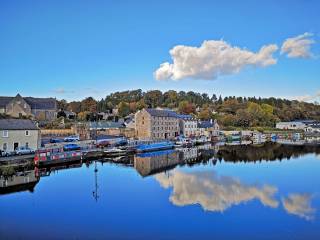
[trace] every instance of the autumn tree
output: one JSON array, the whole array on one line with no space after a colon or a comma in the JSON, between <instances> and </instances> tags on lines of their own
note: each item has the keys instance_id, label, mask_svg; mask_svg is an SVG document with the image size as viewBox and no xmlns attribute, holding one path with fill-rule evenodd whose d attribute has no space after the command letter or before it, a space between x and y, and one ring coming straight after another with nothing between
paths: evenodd
<instances>
[{"instance_id":1,"label":"autumn tree","mask_svg":"<svg viewBox=\"0 0 320 240\"><path fill-rule=\"evenodd\" d=\"M97 110L97 101L92 98L93 97L89 97L85 99L81 102L81 111L83 111L96 112Z\"/></svg>"},{"instance_id":2,"label":"autumn tree","mask_svg":"<svg viewBox=\"0 0 320 240\"><path fill-rule=\"evenodd\" d=\"M190 114L195 112L195 108L196 109L194 104L190 103L187 101L181 101L179 104L179 108L178 108L180 113L186 114Z\"/></svg>"}]
</instances>

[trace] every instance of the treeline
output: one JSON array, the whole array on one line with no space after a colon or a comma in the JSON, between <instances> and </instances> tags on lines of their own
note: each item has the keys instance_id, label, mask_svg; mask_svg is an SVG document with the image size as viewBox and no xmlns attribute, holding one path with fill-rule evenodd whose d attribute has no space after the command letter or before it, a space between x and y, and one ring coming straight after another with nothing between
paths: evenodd
<instances>
[{"instance_id":1,"label":"treeline","mask_svg":"<svg viewBox=\"0 0 320 240\"><path fill-rule=\"evenodd\" d=\"M84 118L88 113L105 112L112 112L113 109L117 109L119 117L123 117L138 110L145 108L157 108L155 107L169 108L185 114L191 114L203 120L212 118L216 118L224 126L247 127L253 127L257 126L266 127L273 127L277 121L289 121L299 119L313 119L320 120L320 106L316 104L276 98L237 97L233 96L223 98L214 94L211 96L205 93L199 93L191 91L187 92L170 90L165 92L155 90L144 92L140 89L136 90L111 93L101 100L97 101L91 97L85 99L81 101L74 101L69 103L64 100L58 102L59 108L72 111L78 114L79 119Z\"/></svg>"}]
</instances>

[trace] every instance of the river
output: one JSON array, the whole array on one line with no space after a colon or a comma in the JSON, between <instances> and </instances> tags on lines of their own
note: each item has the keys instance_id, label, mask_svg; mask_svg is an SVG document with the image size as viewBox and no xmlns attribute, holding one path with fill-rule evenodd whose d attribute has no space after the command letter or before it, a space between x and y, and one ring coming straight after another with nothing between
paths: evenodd
<instances>
[{"instance_id":1,"label":"river","mask_svg":"<svg viewBox=\"0 0 320 240\"><path fill-rule=\"evenodd\" d=\"M320 239L320 150L319 145L296 146L273 143L229 146L209 145L188 149L173 150L142 154L115 159L107 159L47 169L26 169L17 171L13 177L1 176L0 195L0 239L158 239Z\"/></svg>"}]
</instances>

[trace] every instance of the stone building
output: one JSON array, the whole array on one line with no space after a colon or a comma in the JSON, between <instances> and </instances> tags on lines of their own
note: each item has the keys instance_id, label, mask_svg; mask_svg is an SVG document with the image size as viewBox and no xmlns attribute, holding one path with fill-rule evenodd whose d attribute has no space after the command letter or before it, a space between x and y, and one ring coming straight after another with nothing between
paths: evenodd
<instances>
[{"instance_id":1,"label":"stone building","mask_svg":"<svg viewBox=\"0 0 320 240\"><path fill-rule=\"evenodd\" d=\"M212 120L212 119L209 121L199 121L197 125L197 129L196 134L198 136L205 136L211 138L211 137L215 137L219 136L220 130L220 128L216 120Z\"/></svg>"},{"instance_id":2,"label":"stone building","mask_svg":"<svg viewBox=\"0 0 320 240\"><path fill-rule=\"evenodd\" d=\"M182 163L180 153L179 151L171 150L165 150L167 151L162 151L147 153L138 154L134 156L134 167L140 175L144 177L147 176L155 174L161 172L169 170L173 168L177 165L181 163Z\"/></svg>"},{"instance_id":3,"label":"stone building","mask_svg":"<svg viewBox=\"0 0 320 240\"><path fill-rule=\"evenodd\" d=\"M49 121L55 119L57 114L57 104L56 99L52 98L44 98L22 97L19 93L14 97L0 97L0 113L8 115L12 117L26 117L30 116L39 120L47 120Z\"/></svg>"},{"instance_id":4,"label":"stone building","mask_svg":"<svg viewBox=\"0 0 320 240\"><path fill-rule=\"evenodd\" d=\"M40 141L40 130L33 121L25 119L0 119L0 149L4 151L10 152L15 150L16 148L24 146L31 148L35 150L40 147L41 142Z\"/></svg>"},{"instance_id":5,"label":"stone building","mask_svg":"<svg viewBox=\"0 0 320 240\"><path fill-rule=\"evenodd\" d=\"M170 110L156 109L142 109L135 114L135 125L136 137L139 139L150 139L154 140L167 139L172 139L179 135L180 130L179 125L179 120L178 116L175 112Z\"/></svg>"}]
</instances>

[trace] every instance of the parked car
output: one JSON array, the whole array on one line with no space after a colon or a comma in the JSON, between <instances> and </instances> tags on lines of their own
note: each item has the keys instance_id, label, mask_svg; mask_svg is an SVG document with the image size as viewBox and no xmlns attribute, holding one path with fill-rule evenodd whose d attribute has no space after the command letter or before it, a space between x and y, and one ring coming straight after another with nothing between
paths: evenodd
<instances>
[{"instance_id":1,"label":"parked car","mask_svg":"<svg viewBox=\"0 0 320 240\"><path fill-rule=\"evenodd\" d=\"M1 151L0 156L1 157L6 157L15 155L15 152L11 152L0 150Z\"/></svg>"},{"instance_id":2,"label":"parked car","mask_svg":"<svg viewBox=\"0 0 320 240\"><path fill-rule=\"evenodd\" d=\"M56 138L58 139L53 138L51 140L50 138L50 143L60 143L64 141L65 140L61 139Z\"/></svg>"},{"instance_id":3,"label":"parked car","mask_svg":"<svg viewBox=\"0 0 320 240\"><path fill-rule=\"evenodd\" d=\"M96 147L100 148L109 147L111 145L109 141L107 140L101 140L97 141Z\"/></svg>"},{"instance_id":4,"label":"parked car","mask_svg":"<svg viewBox=\"0 0 320 240\"><path fill-rule=\"evenodd\" d=\"M75 144L66 144L68 145L64 145L63 148L64 151L72 151L81 150L81 147L79 145Z\"/></svg>"},{"instance_id":5,"label":"parked car","mask_svg":"<svg viewBox=\"0 0 320 240\"><path fill-rule=\"evenodd\" d=\"M73 142L80 141L80 140L79 136L75 135L71 135L73 136L69 136L65 138L64 139L65 142Z\"/></svg>"},{"instance_id":6,"label":"parked car","mask_svg":"<svg viewBox=\"0 0 320 240\"><path fill-rule=\"evenodd\" d=\"M19 147L15 150L15 154L18 155L23 155L32 154L36 152L32 149L28 147L24 146L20 147Z\"/></svg>"}]
</instances>

